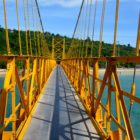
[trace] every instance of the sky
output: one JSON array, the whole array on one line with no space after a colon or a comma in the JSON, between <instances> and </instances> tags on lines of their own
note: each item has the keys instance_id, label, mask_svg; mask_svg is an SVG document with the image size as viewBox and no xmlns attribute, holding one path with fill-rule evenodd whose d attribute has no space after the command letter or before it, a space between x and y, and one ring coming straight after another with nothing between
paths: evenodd
<instances>
[{"instance_id":1,"label":"sky","mask_svg":"<svg viewBox=\"0 0 140 140\"><path fill-rule=\"evenodd\" d=\"M82 0L38 0L39 5L42 19L44 28L45 30L46 31L57 34L57 33L71 37L72 37L77 18ZM136 44L137 31L138 25L138 17L140 10L140 0L120 0L119 17L118 26L117 39L117 43L124 44L128 44L130 43L134 48ZM117 0L107 0L106 10L105 15L104 28L103 37L103 41L109 43L113 43L114 26L115 16L115 1ZM7 13L8 27L12 29L17 29L17 24L15 10L15 0L6 0L7 2ZM101 13L102 6L103 0L98 0L97 11L96 21L95 26L95 34L94 38L95 40L99 40L100 31ZM24 24L22 0L19 0L19 5L20 23L21 29L24 30L25 28ZM4 27L3 6L3 2L4 1L0 0L0 25ZM94 1L96 0L93 0L93 8L94 6ZM32 20L32 15L30 18L31 22ZM33 1L35 0L29 0L29 2ZM31 25L31 29L32 27L34 25Z\"/></svg>"}]
</instances>

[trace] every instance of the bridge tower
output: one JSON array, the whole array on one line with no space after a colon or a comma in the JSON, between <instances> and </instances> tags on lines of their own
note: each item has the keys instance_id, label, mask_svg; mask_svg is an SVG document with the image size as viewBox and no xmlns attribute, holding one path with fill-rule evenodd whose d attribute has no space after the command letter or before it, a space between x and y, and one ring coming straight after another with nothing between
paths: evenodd
<instances>
[{"instance_id":1,"label":"bridge tower","mask_svg":"<svg viewBox=\"0 0 140 140\"><path fill-rule=\"evenodd\" d=\"M57 37L53 37L52 40L52 59L55 59L57 63L60 63L62 59L65 59L65 38L61 39L63 38Z\"/></svg>"}]
</instances>

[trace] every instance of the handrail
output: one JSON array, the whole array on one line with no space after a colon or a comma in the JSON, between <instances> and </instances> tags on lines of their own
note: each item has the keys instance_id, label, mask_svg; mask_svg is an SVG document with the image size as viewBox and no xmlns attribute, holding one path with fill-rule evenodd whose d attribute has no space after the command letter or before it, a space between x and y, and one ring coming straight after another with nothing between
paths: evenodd
<instances>
[{"instance_id":1,"label":"handrail","mask_svg":"<svg viewBox=\"0 0 140 140\"><path fill-rule=\"evenodd\" d=\"M43 57L35 57L25 56L27 57L21 56L1 56L1 57L0 61L4 61L7 63L7 67L4 79L4 84L2 88L3 89L0 89L1 92L0 97L0 102L1 106L0 107L0 139L18 139L19 132L21 132L23 126L27 120L30 115L31 112L39 97L42 93L42 89L46 86L46 83L51 72L55 65L55 60L53 60ZM19 68L17 64L16 63L20 61L21 64L22 62L22 67ZM12 125L11 129L8 125ZM8 129L8 131L5 130Z\"/></svg>"},{"instance_id":2,"label":"handrail","mask_svg":"<svg viewBox=\"0 0 140 140\"><path fill-rule=\"evenodd\" d=\"M117 63L123 62L132 63L132 62L137 63L135 64L140 63L140 57L109 57L105 58L78 58L66 59L62 60L61 64L72 84L77 92L77 94L86 108L87 112L89 112L91 117L98 125L98 130L104 130L106 134L104 136L105 139L111 138L113 140L113 136L117 137L120 140L124 138L123 135L128 139L130 140L135 139L132 127L128 113L129 112L126 107L126 103L124 99L124 97L130 100L133 100L133 102L140 104L140 98L135 95L132 95L130 90L130 93L122 89L120 84L118 75L116 71L117 69ZM98 74L100 73L99 70L99 62L105 62L107 63L107 67L105 68L105 72L103 75L103 79L100 78ZM115 131L111 128L112 122L114 122L117 128ZM106 99L107 103L103 102L102 98L106 93ZM116 107L116 112L112 112L112 106ZM105 87L108 88L108 92L105 92ZM123 126L122 120L123 121L125 125ZM115 98L114 100L112 97L113 95ZM100 134L104 133L100 131ZM89 67L91 66L91 63L93 67ZM134 118L133 114L131 114L133 117ZM121 115L122 113L123 117ZM115 100L116 102L113 101Z\"/></svg>"}]
</instances>

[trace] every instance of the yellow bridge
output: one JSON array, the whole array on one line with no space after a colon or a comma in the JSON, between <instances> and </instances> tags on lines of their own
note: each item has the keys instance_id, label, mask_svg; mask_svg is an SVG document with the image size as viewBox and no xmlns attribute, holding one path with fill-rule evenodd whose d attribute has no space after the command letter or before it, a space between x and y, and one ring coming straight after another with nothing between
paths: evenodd
<instances>
[{"instance_id":1,"label":"yellow bridge","mask_svg":"<svg viewBox=\"0 0 140 140\"><path fill-rule=\"evenodd\" d=\"M8 10L6 6L9 1L1 0L3 7L7 53L8 54L0 54L0 62L6 63L6 70L3 83L0 83L0 140L13 140L17 139L32 140L42 140L73 139L77 140L88 139L97 139L120 140L124 139L132 140L136 139L134 131L136 126L132 125L131 119L136 119L132 112L133 103L139 104L137 109L139 110L140 98L139 93L136 93L136 85L135 81L137 68L136 65L140 63L139 48L140 50L140 13L138 19L138 29L135 53L133 56L118 56L116 41L117 36L120 1L116 0L115 7L114 41L110 56L102 57L102 39L104 28L104 22L106 6L106 0L102 0L103 3L101 19L100 36L100 43L98 47L97 56L94 55L94 35L97 4L98 4L98 0L93 1L91 0L83 0L81 6L72 40L68 50L66 48L66 40L59 37L52 37L51 51L48 46L48 41L44 33L44 30L38 3L40 1L34 0L23 0L23 10L25 29L25 46L23 46L21 32L20 30L19 1L15 0L17 24L18 26L18 42L17 42L19 54L14 54L9 42L10 38L9 33L7 15ZM130 63L134 65L134 71L133 80L130 92L124 90L121 86L117 70L119 63ZM99 64L103 63L106 64L105 72L100 76ZM93 29L91 32L91 17L94 17L93 22ZM34 30L31 30L31 17L34 26ZM92 37L91 42L88 38L92 32ZM83 33L84 31L84 37L81 37ZM26 53L22 48L26 49ZM95 10L92 10L93 6Z\"/></svg>"}]
</instances>

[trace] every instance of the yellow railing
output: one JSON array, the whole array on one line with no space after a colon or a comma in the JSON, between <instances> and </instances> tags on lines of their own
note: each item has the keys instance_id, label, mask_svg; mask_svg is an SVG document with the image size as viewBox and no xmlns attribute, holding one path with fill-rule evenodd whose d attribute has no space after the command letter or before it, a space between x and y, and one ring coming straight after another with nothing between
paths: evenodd
<instances>
[{"instance_id":1,"label":"yellow railing","mask_svg":"<svg viewBox=\"0 0 140 140\"><path fill-rule=\"evenodd\" d=\"M140 57L110 57L106 58L102 57L100 58L77 58L67 59L62 61L61 64L74 87L81 100L93 122L102 138L104 139L121 140L125 138L126 139L133 140L135 139L130 119L130 113L134 120L134 118L133 114L131 112L131 108L128 110L126 106L126 101L125 103L124 97L129 99L130 101L130 107L134 102L140 104L140 98L136 97L135 94L135 83L132 83L132 87L130 92L128 92L122 89L117 72L117 64L121 62L126 63L140 63ZM102 80L99 76L99 64L100 62L104 62L108 64L103 75L103 79ZM112 129L111 126L113 122L117 129L115 130ZM105 96L106 98L106 103L101 99ZM115 107L116 111L112 112L113 105ZM108 92L104 91L107 86Z\"/></svg>"},{"instance_id":2,"label":"yellow railing","mask_svg":"<svg viewBox=\"0 0 140 140\"><path fill-rule=\"evenodd\" d=\"M51 72L55 65L55 61L44 57L40 57L20 56L0 56L0 61L2 61L6 63L7 67L6 72L4 77L4 81L2 89L0 89L0 139L6 140L11 139L18 139L20 133L27 120L31 114L32 111L39 97L43 91L44 87ZM10 114L8 113L11 112ZM11 124L11 129L10 127Z\"/></svg>"},{"instance_id":3,"label":"yellow railing","mask_svg":"<svg viewBox=\"0 0 140 140\"><path fill-rule=\"evenodd\" d=\"M3 0L3 7L5 30L6 39L7 55L0 55L0 61L5 62L6 64L6 71L2 88L0 90L0 139L18 139L24 133L23 127L26 128L26 123L30 118L38 99L42 92L49 76L56 62L51 59L51 54L53 59L55 58L58 62L62 60L61 64L76 90L88 113L102 138L107 139L119 140L124 139L134 140L134 134L130 120L131 108L134 102L140 103L140 98L135 96L135 82L133 82L130 93L124 91L121 87L117 72L117 64L121 62L126 63L134 63L134 65L140 62L139 52L140 46L140 13L139 18L138 32L136 46L136 57L116 57L117 48L116 44L119 13L119 6L120 0L116 0L114 34L114 38L111 57L106 58L102 57L102 47L104 24L106 5L106 0L102 0L102 9L100 31L99 45L97 49L98 53L97 58L93 58L93 52L95 36L96 10L97 10L98 0L95 0L95 5L93 0L82 0L82 4L80 10L78 18L69 50L65 56L65 39L57 38L53 38L52 43L52 52L50 52L45 36L37 0L33 1L29 4L29 0L23 0L23 9L21 10L24 16L25 36L25 40L21 40L19 9L19 0L16 0L15 4L18 29L18 43L19 51L12 55L12 46L10 46L9 38L7 14L8 9L6 8L7 1ZM99 63L101 62L108 64L102 79L99 76ZM130 110L128 111L124 97L130 100ZM103 94L106 94L107 101L105 104L102 100ZM117 128L115 131L111 128L113 122ZM116 111L112 113L112 106L115 105ZM93 22L93 28L91 31L92 16L94 17ZM105 87L108 87L108 93L105 92ZM113 103L112 95L115 97L115 102ZM22 45L22 41L26 42L25 46ZM32 33L31 35L31 27L33 26ZM26 53L22 50L26 48ZM30 9L30 8L32 8L32 14ZM134 67L134 74L136 70ZM92 9L94 4L94 10ZM91 41L88 41L90 37ZM18 54L20 56L14 56ZM90 57L92 58L85 58Z\"/></svg>"},{"instance_id":4,"label":"yellow railing","mask_svg":"<svg viewBox=\"0 0 140 140\"><path fill-rule=\"evenodd\" d=\"M51 54L48 47L48 43L45 37L44 30L37 0L33 1L26 0L22 0L23 7L20 10L19 0L15 0L16 19L18 30L18 38L16 43L19 48L13 49L10 43L10 39L12 40L9 35L8 24L8 19L7 12L9 11L9 7L7 5L8 1L3 0L3 7L5 31L5 36L7 51L7 55L4 54L0 55L0 61L6 65L5 70L6 68L6 74L1 78L5 81L0 84L1 89L0 90L0 139L6 140L11 139L20 139L23 134L24 129L29 121L31 117L32 112L35 108L39 97L42 93L50 74L52 70L56 64L55 60L51 58ZM24 33L25 37L21 38L20 24L25 26ZM24 23L22 23L21 18L24 19ZM23 13L19 15L19 11ZM23 14L23 17L19 16ZM1 3L2 5L2 0Z\"/></svg>"},{"instance_id":5,"label":"yellow railing","mask_svg":"<svg viewBox=\"0 0 140 140\"><path fill-rule=\"evenodd\" d=\"M95 44L95 31L96 15L98 7L99 1L97 0L94 1L90 0L83 0L81 6L77 21L73 35L71 46L68 51L66 55L66 59L62 60L61 64L74 87L81 100L93 122L100 134L103 139L119 140L126 139L130 140L134 140L135 138L130 118L132 116L134 120L134 114L131 113L133 102L140 104L140 98L136 97L135 92L136 86L135 82L136 74L136 65L140 63L140 56L139 58L140 50L140 12L139 14L138 29L136 47L133 51L133 56L123 56L119 57L116 50L120 48L116 45L118 26L120 0L116 0L115 16L114 33L114 39L112 47L110 47L111 52L107 55L109 56L104 58L102 52L105 47L103 49L103 40L104 24L106 7L107 3L106 0L102 1L102 10L101 17L100 30L99 45ZM121 63L131 63L134 67L133 80L130 92L125 91L121 86L117 72L117 66ZM105 68L105 72L102 79L99 76L99 64L106 63ZM126 100L124 99L130 100L130 109L126 104ZM93 15L93 26L91 18L92 19L91 15ZM116 129L112 129L113 123ZM106 97L105 102L103 99L104 95ZM114 113L112 110L113 106L115 109ZM94 13L92 9L94 5ZM93 54L93 48L95 52ZM105 90L108 89L108 91Z\"/></svg>"}]
</instances>

